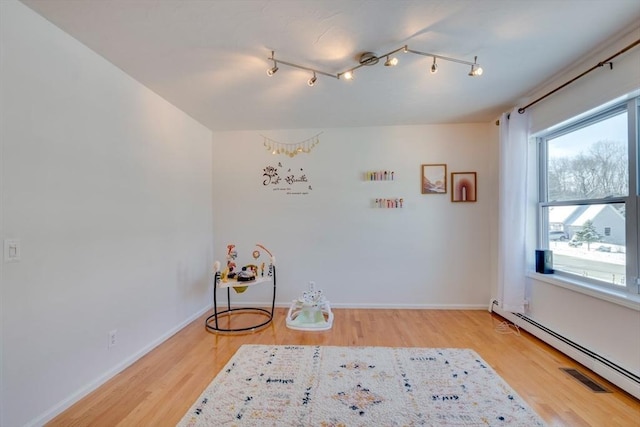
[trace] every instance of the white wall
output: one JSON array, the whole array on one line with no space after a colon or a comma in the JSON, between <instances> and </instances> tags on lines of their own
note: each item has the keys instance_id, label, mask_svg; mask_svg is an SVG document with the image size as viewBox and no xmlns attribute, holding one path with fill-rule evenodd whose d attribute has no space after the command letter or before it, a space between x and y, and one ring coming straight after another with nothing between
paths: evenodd
<instances>
[{"instance_id":1,"label":"white wall","mask_svg":"<svg viewBox=\"0 0 640 427\"><path fill-rule=\"evenodd\" d=\"M622 305L536 279L535 275L527 280L529 307L528 316L537 322L640 376L640 341L637 336L640 323L640 311L631 304ZM541 102L530 109L533 132L538 132L634 91L640 90L640 48L635 48L614 60L613 71L607 66L596 70ZM541 91L531 96L532 100L557 87L628 45L637 38L638 30L637 26L631 32L623 33L620 38L559 76ZM531 218L535 218L535 178L532 177ZM529 263L534 266L534 253L531 249ZM532 155L533 163L530 169L535 173L535 159Z\"/></svg>"},{"instance_id":2,"label":"white wall","mask_svg":"<svg viewBox=\"0 0 640 427\"><path fill-rule=\"evenodd\" d=\"M598 68L530 108L531 126L531 132L537 133L542 131L632 92L640 90L640 48L636 47L611 60L613 64L612 69L607 65ZM639 29L637 24L626 31L622 31L618 39L608 41L596 52L559 75L520 105L525 105L553 90L625 48L638 39Z\"/></svg>"},{"instance_id":3,"label":"white wall","mask_svg":"<svg viewBox=\"0 0 640 427\"><path fill-rule=\"evenodd\" d=\"M225 263L225 247L229 242L237 245L240 265L250 262L254 243L262 243L275 254L278 268L277 302L286 305L303 293L312 279L334 306L365 307L395 307L474 308L487 307L493 273L497 185L497 127L493 124L418 126L228 132L214 132L214 228L216 258ZM475 203L452 203L449 195L422 195L420 184L422 163L446 163L449 172L477 171L479 200ZM294 192L307 191L307 195L291 195L273 189L287 186L263 185L263 169L268 166L282 163L281 176L290 168L295 176L306 173L308 184L291 186ZM273 155L264 148L262 135L283 143L300 142L320 132L320 143L309 153L295 156ZM366 182L362 175L369 170L393 170L395 181ZM372 208L374 198L404 198L403 209ZM252 289L244 294L234 296L237 301L268 301L268 289Z\"/></svg>"},{"instance_id":4,"label":"white wall","mask_svg":"<svg viewBox=\"0 0 640 427\"><path fill-rule=\"evenodd\" d=\"M209 268L212 259L211 132L17 1L0 1L1 20L0 127L2 162L2 238L19 238L22 246L22 261L2 265L2 410L0 425L8 427L43 422L172 334L211 303ZM117 329L117 346L107 350L107 331Z\"/></svg>"},{"instance_id":5,"label":"white wall","mask_svg":"<svg viewBox=\"0 0 640 427\"><path fill-rule=\"evenodd\" d=\"M636 374L640 376L640 342L637 328L640 321L640 312L625 306L601 300L592 296L572 291L541 280L529 278L531 306L531 311L528 316L554 331ZM559 298L565 302L561 310L555 301Z\"/></svg>"}]
</instances>

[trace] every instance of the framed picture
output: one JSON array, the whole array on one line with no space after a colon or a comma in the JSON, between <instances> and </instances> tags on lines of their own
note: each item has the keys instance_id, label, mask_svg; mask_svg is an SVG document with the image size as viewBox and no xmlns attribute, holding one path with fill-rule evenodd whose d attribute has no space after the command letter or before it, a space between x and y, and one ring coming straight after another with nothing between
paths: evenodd
<instances>
[{"instance_id":1,"label":"framed picture","mask_svg":"<svg viewBox=\"0 0 640 427\"><path fill-rule=\"evenodd\" d=\"M452 184L451 198L452 202L477 202L477 191L476 172L451 172L451 186Z\"/></svg>"},{"instance_id":2,"label":"framed picture","mask_svg":"<svg viewBox=\"0 0 640 427\"><path fill-rule=\"evenodd\" d=\"M421 183L422 194L447 194L447 173L446 164L422 164Z\"/></svg>"}]
</instances>

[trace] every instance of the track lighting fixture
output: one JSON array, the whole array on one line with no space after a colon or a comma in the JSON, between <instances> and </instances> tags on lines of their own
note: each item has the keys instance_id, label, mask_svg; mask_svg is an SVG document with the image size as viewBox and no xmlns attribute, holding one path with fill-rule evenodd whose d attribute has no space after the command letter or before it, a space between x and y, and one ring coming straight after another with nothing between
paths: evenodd
<instances>
[{"instance_id":1,"label":"track lighting fixture","mask_svg":"<svg viewBox=\"0 0 640 427\"><path fill-rule=\"evenodd\" d=\"M321 75L338 79L352 80L354 77L354 71L365 66L372 66L377 64L381 58L386 58L384 66L393 66L397 65L398 61L393 55L400 51L433 58L433 62L429 70L433 74L438 71L437 59L463 64L471 67L468 75L473 77L483 75L483 68L477 62L477 56L474 57L474 62L467 61L426 52L409 49L407 45L401 47L379 56L372 52L365 52L359 55L359 64L344 71L336 73L331 73L285 61L275 59L275 54L272 50L269 60L273 62L273 67L267 70L267 73L270 77L278 71L278 65L284 65L312 72L314 76L307 81L309 86L314 86L317 80L317 75Z\"/></svg>"},{"instance_id":2,"label":"track lighting fixture","mask_svg":"<svg viewBox=\"0 0 640 427\"><path fill-rule=\"evenodd\" d=\"M313 74L313 77L310 78L307 83L310 86L314 86L316 81L317 81L317 77L315 71Z\"/></svg>"},{"instance_id":3,"label":"track lighting fixture","mask_svg":"<svg viewBox=\"0 0 640 427\"><path fill-rule=\"evenodd\" d=\"M433 60L433 62L430 69L431 74L433 74L437 73L438 69L438 67L436 63L436 58L434 55Z\"/></svg>"}]
</instances>

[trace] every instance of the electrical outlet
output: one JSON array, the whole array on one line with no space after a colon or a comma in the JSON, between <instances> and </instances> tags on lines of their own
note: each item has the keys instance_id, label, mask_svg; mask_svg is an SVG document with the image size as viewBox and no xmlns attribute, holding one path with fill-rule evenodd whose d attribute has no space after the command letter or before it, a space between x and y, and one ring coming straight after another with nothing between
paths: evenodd
<instances>
[{"instance_id":1,"label":"electrical outlet","mask_svg":"<svg viewBox=\"0 0 640 427\"><path fill-rule=\"evenodd\" d=\"M114 347L117 343L117 330L113 330L108 332L108 348Z\"/></svg>"},{"instance_id":2,"label":"electrical outlet","mask_svg":"<svg viewBox=\"0 0 640 427\"><path fill-rule=\"evenodd\" d=\"M19 262L21 259L21 247L19 239L4 239L4 262Z\"/></svg>"}]
</instances>

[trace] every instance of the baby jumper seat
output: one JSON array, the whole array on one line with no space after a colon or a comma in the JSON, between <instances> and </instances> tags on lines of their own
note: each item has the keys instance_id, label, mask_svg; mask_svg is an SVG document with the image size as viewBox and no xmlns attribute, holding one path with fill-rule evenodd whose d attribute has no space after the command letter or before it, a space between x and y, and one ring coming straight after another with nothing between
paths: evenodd
<instances>
[{"instance_id":1,"label":"baby jumper seat","mask_svg":"<svg viewBox=\"0 0 640 427\"><path fill-rule=\"evenodd\" d=\"M330 305L323 295L322 290L315 290L315 282L309 282L309 290L303 293L303 297L293 300L286 319L286 326L291 329L306 331L322 331L331 329L333 321L333 314L330 308Z\"/></svg>"}]
</instances>

